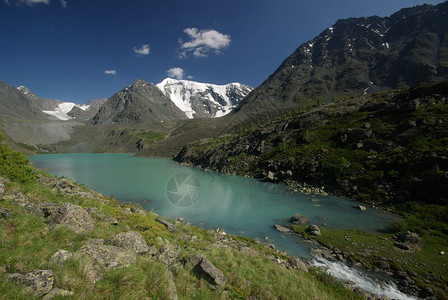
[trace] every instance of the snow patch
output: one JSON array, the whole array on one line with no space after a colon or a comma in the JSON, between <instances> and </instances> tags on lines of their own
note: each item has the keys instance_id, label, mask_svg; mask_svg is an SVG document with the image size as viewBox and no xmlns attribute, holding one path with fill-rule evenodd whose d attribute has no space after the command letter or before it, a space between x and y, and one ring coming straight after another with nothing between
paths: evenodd
<instances>
[{"instance_id":1,"label":"snow patch","mask_svg":"<svg viewBox=\"0 0 448 300\"><path fill-rule=\"evenodd\" d=\"M89 105L79 105L72 102L62 102L64 103L60 103L56 109L51 111L45 110L43 112L50 115L54 116L59 119L62 120L69 120L73 118L68 115L68 113L75 107L77 107L85 111L86 110L91 106Z\"/></svg>"},{"instance_id":2,"label":"snow patch","mask_svg":"<svg viewBox=\"0 0 448 300\"><path fill-rule=\"evenodd\" d=\"M218 85L185 80L179 80L171 78L167 78L160 83L156 85L162 92L170 98L177 107L183 111L188 118L193 118L196 113L193 107L193 98L200 98L207 100L208 104L204 103L204 107L211 105L217 108L216 114L211 117L220 117L229 113L236 105L229 97L229 93L233 90L237 90L242 95L241 99L251 91L245 91L245 86L239 83L232 83L225 85ZM220 99L224 104L221 103L217 100Z\"/></svg>"}]
</instances>

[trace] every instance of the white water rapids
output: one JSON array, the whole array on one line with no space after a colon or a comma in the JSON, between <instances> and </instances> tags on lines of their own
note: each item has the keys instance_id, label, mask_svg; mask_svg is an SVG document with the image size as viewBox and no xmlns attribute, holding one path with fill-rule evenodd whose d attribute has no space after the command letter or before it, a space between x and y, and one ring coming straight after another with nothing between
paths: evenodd
<instances>
[{"instance_id":1,"label":"white water rapids","mask_svg":"<svg viewBox=\"0 0 448 300\"><path fill-rule=\"evenodd\" d=\"M350 282L353 287L361 289L379 298L384 298L402 300L415 300L416 298L407 295L399 291L395 285L391 283L383 282L369 276L365 273L359 271L340 262L333 262L320 258L318 260L314 260L314 265L319 268L323 268L329 274L344 282Z\"/></svg>"}]
</instances>

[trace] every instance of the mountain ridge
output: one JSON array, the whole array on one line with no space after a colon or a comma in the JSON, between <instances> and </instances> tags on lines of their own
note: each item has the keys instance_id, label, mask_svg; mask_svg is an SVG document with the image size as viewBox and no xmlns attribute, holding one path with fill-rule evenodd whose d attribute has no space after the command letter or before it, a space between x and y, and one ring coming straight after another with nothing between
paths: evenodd
<instances>
[{"instance_id":1,"label":"mountain ridge","mask_svg":"<svg viewBox=\"0 0 448 300\"><path fill-rule=\"evenodd\" d=\"M425 5L402 9L388 17L383 18L378 16L343 19L339 20L316 37L300 45L260 86L250 93L231 114L235 114L241 111L254 114L271 109L277 110L297 106L301 107L333 101L344 95L368 93L372 93L391 88L415 86L419 83L446 78L448 74L448 3L445 2L435 6Z\"/></svg>"}]
</instances>

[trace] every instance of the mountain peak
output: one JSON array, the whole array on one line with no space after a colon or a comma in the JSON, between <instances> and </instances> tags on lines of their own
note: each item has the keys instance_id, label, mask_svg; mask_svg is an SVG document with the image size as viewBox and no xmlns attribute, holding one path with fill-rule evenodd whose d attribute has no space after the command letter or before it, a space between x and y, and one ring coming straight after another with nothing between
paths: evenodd
<instances>
[{"instance_id":1,"label":"mountain peak","mask_svg":"<svg viewBox=\"0 0 448 300\"><path fill-rule=\"evenodd\" d=\"M269 78L244 100L237 110L250 114L296 106L307 107L316 104L334 101L345 95L374 93L392 88L414 86L422 82L428 82L448 77L448 37L448 22L446 16L448 12L448 1L437 5L424 5L403 9L388 17L380 17L376 16L344 19L339 20L313 39L302 44L287 58Z\"/></svg>"},{"instance_id":2,"label":"mountain peak","mask_svg":"<svg viewBox=\"0 0 448 300\"><path fill-rule=\"evenodd\" d=\"M207 83L203 83L187 80L182 80L170 78L166 78L160 83L156 85L160 90L174 102L174 104L184 112L188 118L201 117L220 117L230 112L253 88L239 83L232 83L224 85L219 85Z\"/></svg>"}]
</instances>

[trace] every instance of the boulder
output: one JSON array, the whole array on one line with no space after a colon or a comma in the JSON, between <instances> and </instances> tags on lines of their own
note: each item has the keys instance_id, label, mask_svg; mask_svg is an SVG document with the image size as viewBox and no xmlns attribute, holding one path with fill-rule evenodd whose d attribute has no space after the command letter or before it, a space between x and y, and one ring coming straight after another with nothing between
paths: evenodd
<instances>
[{"instance_id":1,"label":"boulder","mask_svg":"<svg viewBox=\"0 0 448 300\"><path fill-rule=\"evenodd\" d=\"M421 244L421 240L420 236L416 233L413 233L408 231L405 233L397 234L394 236L395 242L394 246L406 250L410 250L420 245Z\"/></svg>"},{"instance_id":2,"label":"boulder","mask_svg":"<svg viewBox=\"0 0 448 300\"><path fill-rule=\"evenodd\" d=\"M93 219L84 209L79 206L69 203L64 203L58 207L58 210L48 217L47 222L50 226L61 225L71 230L76 233L82 233L91 231L95 228L95 223Z\"/></svg>"},{"instance_id":3,"label":"boulder","mask_svg":"<svg viewBox=\"0 0 448 300\"><path fill-rule=\"evenodd\" d=\"M199 253L193 256L190 260L194 265L193 270L208 282L215 287L222 287L226 282L226 278L223 273L210 262L206 258L203 254Z\"/></svg>"},{"instance_id":4,"label":"boulder","mask_svg":"<svg viewBox=\"0 0 448 300\"><path fill-rule=\"evenodd\" d=\"M287 267L291 269L298 269L303 271L308 272L308 269L306 265L303 261L298 258L294 256L292 257L290 257L287 262Z\"/></svg>"},{"instance_id":5,"label":"boulder","mask_svg":"<svg viewBox=\"0 0 448 300\"><path fill-rule=\"evenodd\" d=\"M301 225L309 223L311 221L308 218L300 214L296 214L290 218L290 222L294 224L298 224Z\"/></svg>"},{"instance_id":6,"label":"boulder","mask_svg":"<svg viewBox=\"0 0 448 300\"><path fill-rule=\"evenodd\" d=\"M47 294L43 297L43 300L49 300L59 296L66 297L73 296L74 293L71 291L66 290L58 288L55 288L52 290Z\"/></svg>"},{"instance_id":7,"label":"boulder","mask_svg":"<svg viewBox=\"0 0 448 300\"><path fill-rule=\"evenodd\" d=\"M242 246L238 247L238 249L241 253L246 255L249 256L254 257L259 256L259 253L255 250L249 247L245 246Z\"/></svg>"},{"instance_id":8,"label":"boulder","mask_svg":"<svg viewBox=\"0 0 448 300\"><path fill-rule=\"evenodd\" d=\"M330 249L323 247L319 248L311 248L310 251L311 256L318 259L321 258L323 258L330 261L334 261L338 260L336 258Z\"/></svg>"},{"instance_id":9,"label":"boulder","mask_svg":"<svg viewBox=\"0 0 448 300\"><path fill-rule=\"evenodd\" d=\"M170 231L172 231L176 229L175 225L168 221L164 219L159 218L157 219L156 220L156 221L162 224Z\"/></svg>"},{"instance_id":10,"label":"boulder","mask_svg":"<svg viewBox=\"0 0 448 300\"><path fill-rule=\"evenodd\" d=\"M0 197L1 199L4 195L4 183L2 182L0 182Z\"/></svg>"},{"instance_id":11,"label":"boulder","mask_svg":"<svg viewBox=\"0 0 448 300\"><path fill-rule=\"evenodd\" d=\"M138 254L143 254L149 252L149 247L142 235L140 233L133 231L126 232L122 232L116 235L107 241L110 244L128 250L130 250Z\"/></svg>"},{"instance_id":12,"label":"boulder","mask_svg":"<svg viewBox=\"0 0 448 300\"><path fill-rule=\"evenodd\" d=\"M39 270L21 274L20 273L8 274L5 280L10 281L23 286L33 291L36 295L40 296L44 295L48 293L52 290L54 281L53 272L50 270Z\"/></svg>"},{"instance_id":13,"label":"boulder","mask_svg":"<svg viewBox=\"0 0 448 300\"><path fill-rule=\"evenodd\" d=\"M110 269L124 267L128 266L136 261L136 254L132 251L121 248L115 246L105 245L99 245L88 243L82 247L75 253L75 257L84 257L90 259L92 263L92 267L96 270L105 269Z\"/></svg>"},{"instance_id":14,"label":"boulder","mask_svg":"<svg viewBox=\"0 0 448 300\"><path fill-rule=\"evenodd\" d=\"M176 249L175 246L168 244L164 244L159 247L158 252L155 256L156 256L157 260L158 260L167 266L170 267L174 266L175 264L179 262L180 253L179 249Z\"/></svg>"},{"instance_id":15,"label":"boulder","mask_svg":"<svg viewBox=\"0 0 448 300\"><path fill-rule=\"evenodd\" d=\"M318 236L322 235L321 234L320 230L317 225L310 225L307 230L310 235Z\"/></svg>"},{"instance_id":16,"label":"boulder","mask_svg":"<svg viewBox=\"0 0 448 300\"><path fill-rule=\"evenodd\" d=\"M0 206L0 217L7 218L11 217L12 216L11 212L7 209Z\"/></svg>"},{"instance_id":17,"label":"boulder","mask_svg":"<svg viewBox=\"0 0 448 300\"><path fill-rule=\"evenodd\" d=\"M272 181L276 180L275 179L275 173L274 173L271 171L269 171L267 175L267 178Z\"/></svg>"},{"instance_id":18,"label":"boulder","mask_svg":"<svg viewBox=\"0 0 448 300\"><path fill-rule=\"evenodd\" d=\"M52 264L61 264L72 257L73 255L73 253L65 250L59 250L50 258L49 263Z\"/></svg>"},{"instance_id":19,"label":"boulder","mask_svg":"<svg viewBox=\"0 0 448 300\"><path fill-rule=\"evenodd\" d=\"M359 205L354 205L353 207L362 211L365 211L367 208L365 206Z\"/></svg>"},{"instance_id":20,"label":"boulder","mask_svg":"<svg viewBox=\"0 0 448 300\"><path fill-rule=\"evenodd\" d=\"M114 217L106 217L102 220L105 222L109 223L110 225L117 226L119 224L118 219L117 219Z\"/></svg>"},{"instance_id":21,"label":"boulder","mask_svg":"<svg viewBox=\"0 0 448 300\"><path fill-rule=\"evenodd\" d=\"M10 190L4 197L4 199L6 199L10 200L22 209L27 212L29 212L42 217L42 213L40 207L36 204L30 201L30 199L25 195L20 192L15 190Z\"/></svg>"},{"instance_id":22,"label":"boulder","mask_svg":"<svg viewBox=\"0 0 448 300\"><path fill-rule=\"evenodd\" d=\"M285 227L276 224L272 226L276 229L276 230L280 232L285 233L291 232L291 230L289 228Z\"/></svg>"}]
</instances>

